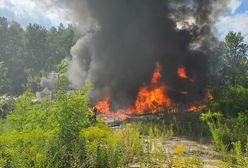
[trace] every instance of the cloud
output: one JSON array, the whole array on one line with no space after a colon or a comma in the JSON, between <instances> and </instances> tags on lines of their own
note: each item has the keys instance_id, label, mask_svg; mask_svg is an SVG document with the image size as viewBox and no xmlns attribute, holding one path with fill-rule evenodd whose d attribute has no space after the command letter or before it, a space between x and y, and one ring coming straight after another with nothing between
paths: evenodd
<instances>
[{"instance_id":1,"label":"cloud","mask_svg":"<svg viewBox=\"0 0 248 168\"><path fill-rule=\"evenodd\" d=\"M226 16L221 17L219 21L216 25L216 27L220 36L222 40L228 32L231 31L237 32L241 32L244 37L245 35L245 41L248 42L248 11L246 11L246 12L238 14Z\"/></svg>"},{"instance_id":2,"label":"cloud","mask_svg":"<svg viewBox=\"0 0 248 168\"><path fill-rule=\"evenodd\" d=\"M2 16L6 17L10 20L13 20L18 22L25 26L30 23L37 23L46 26L46 27L55 26L59 25L61 22L66 24L70 22L68 20L67 22L63 16L66 15L67 11L65 8L56 7L52 7L48 9L44 8L33 0L1 0L0 3L0 16Z\"/></svg>"},{"instance_id":3,"label":"cloud","mask_svg":"<svg viewBox=\"0 0 248 168\"><path fill-rule=\"evenodd\" d=\"M242 3L242 0L230 0L230 2L228 6L231 11L231 14L234 14L238 8L239 8Z\"/></svg>"}]
</instances>

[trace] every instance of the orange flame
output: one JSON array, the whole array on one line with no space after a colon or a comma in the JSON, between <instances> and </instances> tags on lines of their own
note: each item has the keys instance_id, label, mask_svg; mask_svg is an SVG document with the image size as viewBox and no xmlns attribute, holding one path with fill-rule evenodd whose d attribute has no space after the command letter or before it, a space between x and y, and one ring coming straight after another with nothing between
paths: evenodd
<instances>
[{"instance_id":1,"label":"orange flame","mask_svg":"<svg viewBox=\"0 0 248 168\"><path fill-rule=\"evenodd\" d=\"M182 66L177 69L177 73L180 78L188 78L186 71L184 66Z\"/></svg>"},{"instance_id":2,"label":"orange flame","mask_svg":"<svg viewBox=\"0 0 248 168\"><path fill-rule=\"evenodd\" d=\"M171 102L169 98L168 98L164 95L165 91L165 89L163 86L159 86L154 88L149 89L146 85L139 90L139 91L135 104L137 113L142 114L147 110L149 110L153 113L161 111L164 105L168 107L168 105L169 107Z\"/></svg>"},{"instance_id":3,"label":"orange flame","mask_svg":"<svg viewBox=\"0 0 248 168\"><path fill-rule=\"evenodd\" d=\"M110 108L109 107L110 105L109 100L110 102L110 97L106 96L108 97L106 97L102 100L98 102L97 101L96 107L99 111L107 113L110 113Z\"/></svg>"},{"instance_id":4,"label":"orange flame","mask_svg":"<svg viewBox=\"0 0 248 168\"><path fill-rule=\"evenodd\" d=\"M179 111L177 106L173 107L171 100L166 94L166 87L165 85L160 83L159 81L161 77L161 65L157 62L152 76L151 83L147 85L142 86L139 90L135 101L134 102L133 106L127 107L129 108L119 109L115 111L114 112L110 110L110 98L111 97L107 96L100 101L96 103L96 107L99 111L99 113L102 113L107 116L110 115L122 120L126 119L128 115L137 113L138 114L143 114L147 111L154 113L163 111L165 107L169 109L171 112L175 112ZM194 80L189 78L186 72L186 70L184 66L182 66L177 69L177 73L180 78L188 79L190 82L194 82ZM208 106L205 105L195 105L190 107L186 110L189 112L198 111L202 110ZM206 92L205 100L211 100L214 98L213 97L210 91ZM179 92L183 95L187 95L190 93L184 90L183 90Z\"/></svg>"},{"instance_id":5,"label":"orange flame","mask_svg":"<svg viewBox=\"0 0 248 168\"><path fill-rule=\"evenodd\" d=\"M123 118L127 117L126 116L126 115L136 113L140 114L144 114L146 110L147 110L153 113L157 112L161 112L165 106L168 107L170 106L171 102L170 98L167 97L165 93L166 89L164 85L158 83L161 76L161 67L159 63L156 63L156 66L152 76L151 84L147 85L144 86L139 89L135 103L133 107L132 106L126 109L120 109L115 112L111 112L109 107L109 102L110 98L106 97L102 100L98 102L97 101L96 107L101 113L110 114L114 116L118 115L118 117Z\"/></svg>"},{"instance_id":6,"label":"orange flame","mask_svg":"<svg viewBox=\"0 0 248 168\"><path fill-rule=\"evenodd\" d=\"M151 83L154 84L158 83L158 81L161 76L160 71L161 71L161 67L159 63L157 61L156 65L155 70L152 77Z\"/></svg>"},{"instance_id":7,"label":"orange flame","mask_svg":"<svg viewBox=\"0 0 248 168\"><path fill-rule=\"evenodd\" d=\"M205 105L199 105L201 106L192 106L186 110L189 112L198 111L205 109L207 106Z\"/></svg>"},{"instance_id":8,"label":"orange flame","mask_svg":"<svg viewBox=\"0 0 248 168\"><path fill-rule=\"evenodd\" d=\"M171 102L171 101L165 94L165 86L158 84L158 83L161 76L160 70L161 72L161 67L159 63L157 61L156 65L155 70L154 70L151 82L152 86L146 86L141 87L138 93L135 104L135 108L137 113L142 114L147 110L149 110L153 113L158 112L163 110L163 106L170 106ZM153 86L156 85L158 86Z\"/></svg>"}]
</instances>

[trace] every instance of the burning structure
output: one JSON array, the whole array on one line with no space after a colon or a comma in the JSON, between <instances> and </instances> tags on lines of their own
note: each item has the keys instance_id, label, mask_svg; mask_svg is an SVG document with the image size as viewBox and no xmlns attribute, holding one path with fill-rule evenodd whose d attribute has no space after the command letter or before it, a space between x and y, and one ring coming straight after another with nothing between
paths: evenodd
<instances>
[{"instance_id":1,"label":"burning structure","mask_svg":"<svg viewBox=\"0 0 248 168\"><path fill-rule=\"evenodd\" d=\"M91 101L100 111L113 115L122 115L135 113L142 114L147 110L153 113L161 111L164 107L169 108L172 104L183 105L202 100L206 93L206 87L208 83L209 66L208 61L211 56L212 50L218 44L218 40L215 38L213 26L217 19L219 14L225 12L226 0L178 0L176 1L166 0L65 0L61 1L55 0L49 0L47 4L57 3L58 6L62 2L67 5L70 10L70 16L83 35L71 51L72 56L69 71L69 79L73 88L80 88L88 81L92 82L94 88L89 94ZM198 107L191 107L190 112Z\"/></svg>"}]
</instances>

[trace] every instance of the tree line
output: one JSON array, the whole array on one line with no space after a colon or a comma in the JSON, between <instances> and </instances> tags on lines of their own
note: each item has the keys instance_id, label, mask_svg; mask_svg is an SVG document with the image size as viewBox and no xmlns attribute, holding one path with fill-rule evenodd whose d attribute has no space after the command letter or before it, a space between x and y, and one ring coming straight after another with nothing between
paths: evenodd
<instances>
[{"instance_id":1,"label":"tree line","mask_svg":"<svg viewBox=\"0 0 248 168\"><path fill-rule=\"evenodd\" d=\"M37 24L30 24L24 28L17 22L9 22L5 17L0 17L0 94L7 93L11 95L18 95L22 93L29 85L30 80L34 80L36 75L40 75L44 72L48 72L54 70L54 65L58 64L62 60L67 57L70 57L70 49L75 43L79 36L74 29L72 25L65 26L61 23L58 27L51 27L49 30L42 26Z\"/></svg>"}]
</instances>

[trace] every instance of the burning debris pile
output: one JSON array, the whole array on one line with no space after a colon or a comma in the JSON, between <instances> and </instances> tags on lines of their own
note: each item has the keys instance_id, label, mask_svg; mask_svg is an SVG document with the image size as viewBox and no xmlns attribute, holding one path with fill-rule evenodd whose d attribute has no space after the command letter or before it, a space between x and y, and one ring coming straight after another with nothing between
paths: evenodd
<instances>
[{"instance_id":1,"label":"burning debris pile","mask_svg":"<svg viewBox=\"0 0 248 168\"><path fill-rule=\"evenodd\" d=\"M134 113L143 114L148 110L153 113L163 111L164 108L170 108L173 112L172 103L177 106L184 105L191 105L204 99L208 82L209 69L208 60L212 53L212 49L218 45L218 41L215 37L213 31L213 26L217 19L219 14L225 11L226 0L180 0L176 1L164 0L72 0L62 0L71 10L70 16L79 29L84 35L72 49L71 53L72 57L69 70L69 79L73 88L80 88L88 81L92 82L94 88L89 94L92 102L99 110L107 114L123 116ZM53 5L53 3L61 4L61 1L55 0L50 0L48 4ZM190 111L201 108L193 106L188 109Z\"/></svg>"},{"instance_id":2,"label":"burning debris pile","mask_svg":"<svg viewBox=\"0 0 248 168\"><path fill-rule=\"evenodd\" d=\"M166 109L167 111L174 112L178 111L177 106L173 105L172 104L173 101L168 97L166 93L167 91L166 85L161 83L159 80L161 77L160 70L161 72L161 65L158 63L156 63L156 67L153 73L151 81L148 85L146 84L145 84L139 89L134 106L131 106L127 108L122 109L118 109L116 112L111 111L110 106L110 98L111 97L107 96L103 99L97 102L95 108L101 113L106 114L104 115L114 116L118 119L124 120L123 119L127 118L128 115L133 114L157 113L164 113ZM178 75L179 78L183 79L188 80L193 83L195 82L187 76L186 72L184 67L179 67L177 71ZM188 108L185 110L190 112L200 110L206 108L206 105L202 104L201 105L188 107ZM211 100L212 96L210 92L208 91L205 96L203 100ZM183 95L187 95L189 93L186 91L179 92Z\"/></svg>"}]
</instances>

